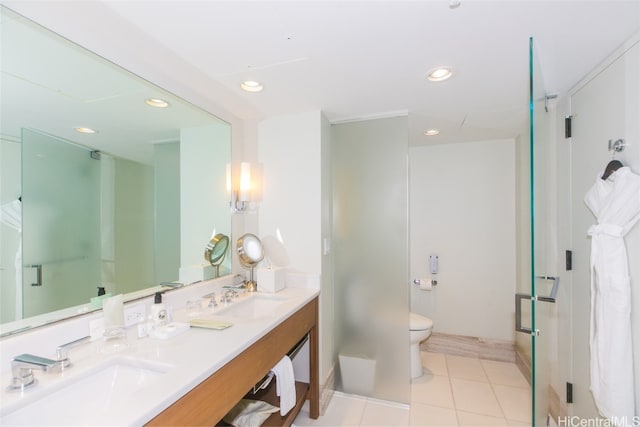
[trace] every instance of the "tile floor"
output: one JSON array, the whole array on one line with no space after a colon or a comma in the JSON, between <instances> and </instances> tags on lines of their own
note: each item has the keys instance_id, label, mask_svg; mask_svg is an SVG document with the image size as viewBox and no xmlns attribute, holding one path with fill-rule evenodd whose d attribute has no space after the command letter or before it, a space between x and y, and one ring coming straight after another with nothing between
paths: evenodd
<instances>
[{"instance_id":1,"label":"tile floor","mask_svg":"<svg viewBox=\"0 0 640 427\"><path fill-rule=\"evenodd\" d=\"M400 405L368 398L340 393L334 394L326 413L317 420L308 419L308 410L303 409L293 423L297 426L318 426L322 427L353 426L523 426L530 425L531 409L531 397L529 385L524 377L513 363L508 363L435 353L421 352L425 375L413 381L411 387L411 405Z\"/></svg>"}]
</instances>

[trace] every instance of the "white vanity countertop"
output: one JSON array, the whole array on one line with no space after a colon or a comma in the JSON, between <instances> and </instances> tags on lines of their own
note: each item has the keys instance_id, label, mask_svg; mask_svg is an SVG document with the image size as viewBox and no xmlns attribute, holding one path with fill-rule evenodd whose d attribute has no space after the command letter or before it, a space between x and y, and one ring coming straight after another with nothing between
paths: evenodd
<instances>
[{"instance_id":1,"label":"white vanity countertop","mask_svg":"<svg viewBox=\"0 0 640 427\"><path fill-rule=\"evenodd\" d=\"M86 395L87 402L98 398L105 401L104 410L98 410L92 413L91 419L82 419L81 425L143 425L245 350L319 294L319 290L312 288L286 288L280 292L272 294L258 292L250 296L242 297L232 304L241 304L251 297L283 299L269 315L263 315L254 320L225 319L224 312L214 318L229 320L234 323L230 328L220 330L193 328L171 339L137 338L136 326L128 329L128 347L122 351L104 354L104 341L97 340L69 351L73 366L59 374L49 374L39 371L34 371L39 383L24 392L8 392L6 388L11 377L3 374L0 398L0 425L18 425L23 423L16 416L34 402L37 406L42 396L49 396L69 385L76 384L78 380L91 374L96 368L119 358L144 361L163 367L166 371L148 385L110 409L108 389L102 396ZM75 421L65 416L84 407L82 398L62 405L56 404L55 413L47 416L47 425L72 425ZM176 310L173 321L187 321L187 310ZM211 402L215 405L216 397L211 395ZM33 425L29 420L24 420L26 425Z\"/></svg>"}]
</instances>

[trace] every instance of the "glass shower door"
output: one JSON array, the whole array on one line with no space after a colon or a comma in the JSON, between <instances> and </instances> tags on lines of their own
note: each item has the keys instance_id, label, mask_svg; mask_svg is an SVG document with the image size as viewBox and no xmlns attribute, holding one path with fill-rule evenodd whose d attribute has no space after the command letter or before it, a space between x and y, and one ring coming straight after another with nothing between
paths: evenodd
<instances>
[{"instance_id":1,"label":"glass shower door","mask_svg":"<svg viewBox=\"0 0 640 427\"><path fill-rule=\"evenodd\" d=\"M552 130L548 105L549 97L545 94L543 77L536 53L533 39L530 39L530 136L531 254L531 271L530 284L531 306L531 360L532 426L545 426L549 415L552 339L557 328L554 322L556 306L556 294L559 284L559 277L554 272L556 268L551 222L554 217L552 210L553 202L550 196L550 176L552 172L552 154L551 150Z\"/></svg>"},{"instance_id":2,"label":"glass shower door","mask_svg":"<svg viewBox=\"0 0 640 427\"><path fill-rule=\"evenodd\" d=\"M92 158L89 150L45 134L25 129L22 133L22 205L23 227L23 313L25 318L75 305L87 303L91 297L97 294L97 287L101 285L100 276L91 272L99 272L100 258L100 161Z\"/></svg>"}]
</instances>

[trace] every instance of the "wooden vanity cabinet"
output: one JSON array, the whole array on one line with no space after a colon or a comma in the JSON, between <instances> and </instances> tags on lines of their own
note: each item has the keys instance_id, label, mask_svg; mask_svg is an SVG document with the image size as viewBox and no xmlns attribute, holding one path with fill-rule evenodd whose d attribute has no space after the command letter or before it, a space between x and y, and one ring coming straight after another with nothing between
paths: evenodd
<instances>
[{"instance_id":1,"label":"wooden vanity cabinet","mask_svg":"<svg viewBox=\"0 0 640 427\"><path fill-rule=\"evenodd\" d=\"M318 298L316 297L240 354L147 423L148 426L213 426L225 416L245 395L258 382L307 334L309 334L309 366L310 380L308 385L301 383L296 384L298 404L284 417L280 417L278 412L264 424L273 426L274 420L287 426L291 424L306 399L310 400L310 417L316 419L319 415L318 321Z\"/></svg>"}]
</instances>

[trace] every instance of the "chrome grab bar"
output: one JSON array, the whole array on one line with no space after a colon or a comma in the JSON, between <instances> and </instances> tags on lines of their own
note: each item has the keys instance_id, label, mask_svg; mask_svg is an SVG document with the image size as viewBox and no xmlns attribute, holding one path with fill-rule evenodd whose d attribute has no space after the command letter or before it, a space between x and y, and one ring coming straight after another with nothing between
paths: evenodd
<instances>
[{"instance_id":1,"label":"chrome grab bar","mask_svg":"<svg viewBox=\"0 0 640 427\"><path fill-rule=\"evenodd\" d=\"M555 303L559 285L560 278L556 276L536 276L536 278L553 281L553 285L551 290L549 296L532 296L528 294L516 293L515 298L515 312L516 322L515 329L517 332L521 332L538 336L540 331L536 329L534 332L531 328L523 327L522 324L522 316L521 301L524 299L544 302Z\"/></svg>"}]
</instances>

